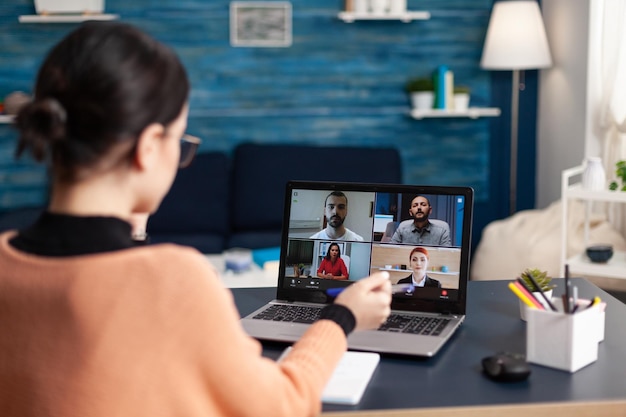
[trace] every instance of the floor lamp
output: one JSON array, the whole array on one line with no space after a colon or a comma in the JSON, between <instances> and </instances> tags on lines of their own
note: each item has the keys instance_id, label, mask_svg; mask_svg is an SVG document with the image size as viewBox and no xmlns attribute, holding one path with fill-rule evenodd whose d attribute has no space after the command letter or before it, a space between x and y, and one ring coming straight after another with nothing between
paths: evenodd
<instances>
[{"instance_id":1,"label":"floor lamp","mask_svg":"<svg viewBox=\"0 0 626 417\"><path fill-rule=\"evenodd\" d=\"M517 187L518 122L519 93L520 87L520 70L545 68L551 66L552 62L542 18L538 3L534 0L512 0L496 2L493 6L486 37L480 66L485 69L496 70L512 70L511 122L510 143L510 173L509 204L510 214L516 213Z\"/></svg>"}]
</instances>

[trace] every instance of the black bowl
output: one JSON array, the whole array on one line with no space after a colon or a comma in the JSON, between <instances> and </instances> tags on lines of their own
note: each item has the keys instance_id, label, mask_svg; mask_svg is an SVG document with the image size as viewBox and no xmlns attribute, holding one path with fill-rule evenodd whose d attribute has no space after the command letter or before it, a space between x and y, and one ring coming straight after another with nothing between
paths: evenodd
<instances>
[{"instance_id":1,"label":"black bowl","mask_svg":"<svg viewBox=\"0 0 626 417\"><path fill-rule=\"evenodd\" d=\"M598 245L596 246L591 246L586 249L586 253L590 260L595 263L604 263L608 261L613 255L613 247L610 245Z\"/></svg>"}]
</instances>

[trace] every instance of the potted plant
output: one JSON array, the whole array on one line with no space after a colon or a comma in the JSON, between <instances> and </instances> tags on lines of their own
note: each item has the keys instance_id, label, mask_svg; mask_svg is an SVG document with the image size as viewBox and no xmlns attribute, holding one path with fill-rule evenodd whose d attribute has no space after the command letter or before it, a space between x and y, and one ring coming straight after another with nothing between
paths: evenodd
<instances>
[{"instance_id":1,"label":"potted plant","mask_svg":"<svg viewBox=\"0 0 626 417\"><path fill-rule=\"evenodd\" d=\"M542 271L538 269L532 269L528 268L520 276L528 288L534 289L535 288L530 277L531 276L539 286L542 292L547 292L557 287L551 283L552 277L550 277L546 271Z\"/></svg>"},{"instance_id":2,"label":"potted plant","mask_svg":"<svg viewBox=\"0 0 626 417\"><path fill-rule=\"evenodd\" d=\"M551 283L552 279L547 272L536 269L527 268L526 270L521 273L520 277L524 282L527 288L536 289L530 277L532 277L548 300L552 298L553 289L557 286ZM526 310L527 306L520 301L520 315L522 320L526 321ZM543 298L539 292L540 291L531 291L537 300L543 300Z\"/></svg>"},{"instance_id":3,"label":"potted plant","mask_svg":"<svg viewBox=\"0 0 626 417\"><path fill-rule=\"evenodd\" d=\"M458 85L453 88L453 102L454 110L461 111L465 111L469 108L470 94L470 89L468 86Z\"/></svg>"},{"instance_id":4,"label":"potted plant","mask_svg":"<svg viewBox=\"0 0 626 417\"><path fill-rule=\"evenodd\" d=\"M626 160L621 160L616 163L616 170L615 172L617 177L620 181L622 185L620 189L617 181L612 181L609 186L609 189L613 191L618 190L622 191L626 191Z\"/></svg>"},{"instance_id":5,"label":"potted plant","mask_svg":"<svg viewBox=\"0 0 626 417\"><path fill-rule=\"evenodd\" d=\"M431 78L423 77L418 77L416 78L412 78L408 80L405 86L405 90L410 96L412 107L418 109L432 109L434 102L434 85Z\"/></svg>"},{"instance_id":6,"label":"potted plant","mask_svg":"<svg viewBox=\"0 0 626 417\"><path fill-rule=\"evenodd\" d=\"M35 0L35 9L38 14L97 14L103 12L105 0Z\"/></svg>"}]
</instances>

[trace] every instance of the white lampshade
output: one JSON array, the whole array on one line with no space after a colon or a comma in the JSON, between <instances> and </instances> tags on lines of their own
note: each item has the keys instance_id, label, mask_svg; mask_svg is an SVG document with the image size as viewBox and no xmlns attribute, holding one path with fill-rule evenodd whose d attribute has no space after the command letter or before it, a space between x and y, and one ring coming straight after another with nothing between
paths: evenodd
<instances>
[{"instance_id":1,"label":"white lampshade","mask_svg":"<svg viewBox=\"0 0 626 417\"><path fill-rule=\"evenodd\" d=\"M493 8L488 28L480 66L485 69L500 70L517 70L545 68L551 66L552 62L544 26L538 3L534 0L512 0L496 2Z\"/></svg>"}]
</instances>

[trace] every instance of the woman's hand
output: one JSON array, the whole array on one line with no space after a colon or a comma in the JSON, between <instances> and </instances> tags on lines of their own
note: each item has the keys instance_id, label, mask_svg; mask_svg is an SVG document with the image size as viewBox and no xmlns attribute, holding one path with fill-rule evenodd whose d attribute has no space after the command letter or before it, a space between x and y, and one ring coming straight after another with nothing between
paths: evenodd
<instances>
[{"instance_id":1,"label":"woman's hand","mask_svg":"<svg viewBox=\"0 0 626 417\"><path fill-rule=\"evenodd\" d=\"M376 329L385 322L390 313L391 298L392 292L388 272L380 272L366 278L362 279L348 287L337 296L335 303L348 307L354 315L356 320L356 325L355 330L361 330Z\"/></svg>"}]
</instances>

